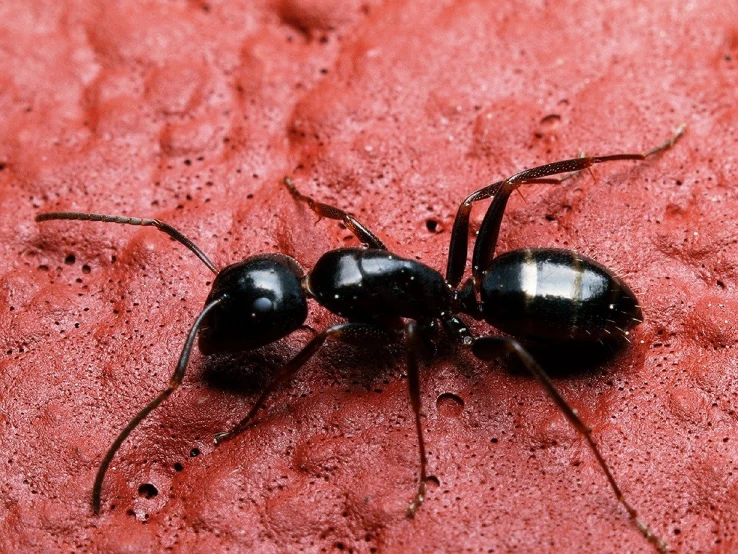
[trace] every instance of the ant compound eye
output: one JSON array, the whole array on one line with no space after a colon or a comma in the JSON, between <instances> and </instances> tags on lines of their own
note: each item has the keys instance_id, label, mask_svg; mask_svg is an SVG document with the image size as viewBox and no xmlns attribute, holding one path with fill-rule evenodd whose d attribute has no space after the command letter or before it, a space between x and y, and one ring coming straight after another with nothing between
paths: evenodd
<instances>
[{"instance_id":1,"label":"ant compound eye","mask_svg":"<svg viewBox=\"0 0 738 554\"><path fill-rule=\"evenodd\" d=\"M265 297L261 297L253 301L252 307L252 312L256 314L262 314L274 311L274 305L273 301L269 298Z\"/></svg>"}]
</instances>

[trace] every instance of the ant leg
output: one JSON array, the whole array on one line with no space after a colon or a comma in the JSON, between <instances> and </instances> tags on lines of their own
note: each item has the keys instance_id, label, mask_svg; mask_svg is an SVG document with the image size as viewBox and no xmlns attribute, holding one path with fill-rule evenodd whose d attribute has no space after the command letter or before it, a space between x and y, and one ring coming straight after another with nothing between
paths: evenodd
<instances>
[{"instance_id":1,"label":"ant leg","mask_svg":"<svg viewBox=\"0 0 738 554\"><path fill-rule=\"evenodd\" d=\"M469 225L472 203L481 200L493 197L493 202L489 207L478 234L479 238L475 244L475 254L484 238L484 244L496 246L501 220L509 197L521 184L559 184L571 178L582 170L572 170L565 176L558 178L540 178L519 182L500 181L478 190L467 197L459 207L454 222L449 248L449 254L446 273L446 280L452 288L457 288L461 281L465 268L468 245ZM473 261L473 269L480 266Z\"/></svg>"},{"instance_id":2,"label":"ant leg","mask_svg":"<svg viewBox=\"0 0 738 554\"><path fill-rule=\"evenodd\" d=\"M129 435L147 415L157 407L179 387L183 380L191 351L201 323L209 312L224 300L223 296L207 304L196 319L187 337L174 373L170 379L169 386L156 397L143 409L138 413L120 433L108 450L99 467L93 487L92 505L94 514L98 515L101 508L101 496L102 486L106 472L115 454Z\"/></svg>"},{"instance_id":3,"label":"ant leg","mask_svg":"<svg viewBox=\"0 0 738 554\"><path fill-rule=\"evenodd\" d=\"M426 490L425 486L427 479L427 460L421 422L421 401L417 353L421 347L421 343L418 325L415 321L410 321L405 326L405 334L407 345L408 382L411 404L414 414L419 447L420 463L420 470L418 492L407 508L406 513L408 517L413 518L417 510L424 501Z\"/></svg>"},{"instance_id":4,"label":"ant leg","mask_svg":"<svg viewBox=\"0 0 738 554\"><path fill-rule=\"evenodd\" d=\"M211 260L189 239L182 233L171 225L157 219L150 219L121 216L87 213L73 212L48 212L35 215L35 221L40 222L50 220L69 220L90 221L109 222L123 224L142 226L152 226L156 228L182 244L195 254L213 273L217 274L218 270Z\"/></svg>"},{"instance_id":5,"label":"ant leg","mask_svg":"<svg viewBox=\"0 0 738 554\"><path fill-rule=\"evenodd\" d=\"M316 201L314 199L299 192L292 181L290 177L285 177L283 182L293 197L299 201L306 203L310 209L316 213L320 218L325 217L331 219L342 221L351 232L364 244L372 248L386 250L385 246L377 236L373 234L370 230L356 219L353 215L333 206Z\"/></svg>"},{"instance_id":6,"label":"ant leg","mask_svg":"<svg viewBox=\"0 0 738 554\"><path fill-rule=\"evenodd\" d=\"M384 340L392 340L392 335L383 328L375 325L360 323L342 323L326 329L311 339L309 343L291 360L280 370L259 397L249 412L234 428L229 431L217 433L214 438L214 444L219 444L235 437L247 428L258 411L262 407L268 396L280 386L290 380L312 357L329 337L336 338L345 342L365 344L369 341L368 336L374 343L378 337Z\"/></svg>"},{"instance_id":7,"label":"ant leg","mask_svg":"<svg viewBox=\"0 0 738 554\"><path fill-rule=\"evenodd\" d=\"M630 518L644 537L661 552L665 552L669 549L666 544L639 516L637 512L625 498L606 463L595 442L590 430L581 419L575 409L571 407L543 369L516 339L497 336L476 338L472 345L472 352L478 359L489 360L504 354L515 353L532 375L543 387L554 402L580 435L584 437L606 477L618 500L625 508Z\"/></svg>"},{"instance_id":8,"label":"ant leg","mask_svg":"<svg viewBox=\"0 0 738 554\"><path fill-rule=\"evenodd\" d=\"M475 279L478 279L481 273L494 256L501 220L507 200L512 192L523 184L558 184L570 177L553 178L549 176L565 173L575 173L591 167L596 164L621 160L643 160L672 147L684 132L685 126L683 123L669 139L662 144L645 152L636 154L618 154L605 156L583 157L555 162L522 171L504 180L488 185L473 192L461 203L457 212L452 230L446 274L446 280L455 289L460 283L464 272L467 252L470 214L473 203L494 196L495 200L489 207L484 219L475 245L472 263ZM497 201L497 196L504 196L503 200Z\"/></svg>"}]
</instances>

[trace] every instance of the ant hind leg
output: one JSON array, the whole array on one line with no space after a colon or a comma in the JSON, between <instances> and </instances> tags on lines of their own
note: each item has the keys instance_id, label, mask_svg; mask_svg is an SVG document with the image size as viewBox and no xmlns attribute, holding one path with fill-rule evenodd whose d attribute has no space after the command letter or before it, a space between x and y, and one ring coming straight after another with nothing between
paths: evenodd
<instances>
[{"instance_id":1,"label":"ant hind leg","mask_svg":"<svg viewBox=\"0 0 738 554\"><path fill-rule=\"evenodd\" d=\"M458 286L464 274L467 255L470 216L473 203L493 197L493 201L488 208L474 246L472 266L476 281L494 255L501 222L508 198L512 192L522 185L531 184L560 184L575 174L594 165L607 162L628 160L641 161L672 147L684 132L686 125L682 123L668 140L649 150L639 153L631 153L602 156L586 156L554 162L521 171L505 179L483 187L473 192L460 204L455 217L450 241L446 273L446 280L454 289ZM564 174L561 178L553 176Z\"/></svg>"},{"instance_id":2,"label":"ant hind leg","mask_svg":"<svg viewBox=\"0 0 738 554\"><path fill-rule=\"evenodd\" d=\"M472 353L481 360L488 360L508 354L514 353L537 381L541 384L547 393L570 423L587 442L597 461L605 475L618 500L628 513L631 520L646 539L650 542L661 552L665 552L669 549L666 544L640 517L637 512L625 498L621 490L604 459L594 439L588 426L582 421L577 412L566 400L543 369L523 346L520 342L512 338L498 336L476 338L472 345Z\"/></svg>"}]
</instances>

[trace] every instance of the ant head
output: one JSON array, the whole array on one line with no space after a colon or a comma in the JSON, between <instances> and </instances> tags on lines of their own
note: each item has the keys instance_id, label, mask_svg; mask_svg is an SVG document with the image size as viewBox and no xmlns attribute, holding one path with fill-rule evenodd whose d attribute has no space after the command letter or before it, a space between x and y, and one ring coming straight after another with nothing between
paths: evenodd
<instances>
[{"instance_id":1,"label":"ant head","mask_svg":"<svg viewBox=\"0 0 738 554\"><path fill-rule=\"evenodd\" d=\"M266 254L251 257L223 269L217 275L205 305L219 298L223 301L208 314L202 325L199 336L199 348L205 354L224 352L234 352L256 348L280 339L300 327L307 317L307 301L301 285L304 272L298 263L290 257L278 254Z\"/></svg>"}]
</instances>

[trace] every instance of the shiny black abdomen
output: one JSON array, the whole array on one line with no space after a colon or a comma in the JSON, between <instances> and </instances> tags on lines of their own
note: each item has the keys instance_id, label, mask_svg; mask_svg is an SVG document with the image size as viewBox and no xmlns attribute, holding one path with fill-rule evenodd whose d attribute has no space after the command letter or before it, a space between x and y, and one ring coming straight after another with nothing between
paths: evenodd
<instances>
[{"instance_id":1,"label":"shiny black abdomen","mask_svg":"<svg viewBox=\"0 0 738 554\"><path fill-rule=\"evenodd\" d=\"M642 313L634 294L625 283L604 266L584 256L567 250L551 249L522 249L505 253L493 259L483 276L481 285L482 315L485 320L497 328L516 337L543 340L595 341L622 338L642 320Z\"/></svg>"},{"instance_id":2,"label":"shiny black abdomen","mask_svg":"<svg viewBox=\"0 0 738 554\"><path fill-rule=\"evenodd\" d=\"M217 298L227 296L226 300L207 316L199 334L199 348L205 354L252 349L271 343L287 335L301 326L307 317L307 302L301 284L303 270L292 258L279 254L256 255L225 268L217 274L211 292L206 301L206 305Z\"/></svg>"},{"instance_id":3,"label":"shiny black abdomen","mask_svg":"<svg viewBox=\"0 0 738 554\"><path fill-rule=\"evenodd\" d=\"M436 318L450 310L451 292L439 272L417 261L401 258L385 250L376 249L344 248L327 252L318 261L308 277L308 289L318 302L334 313L353 321L381 321L399 317L425 321Z\"/></svg>"}]
</instances>

